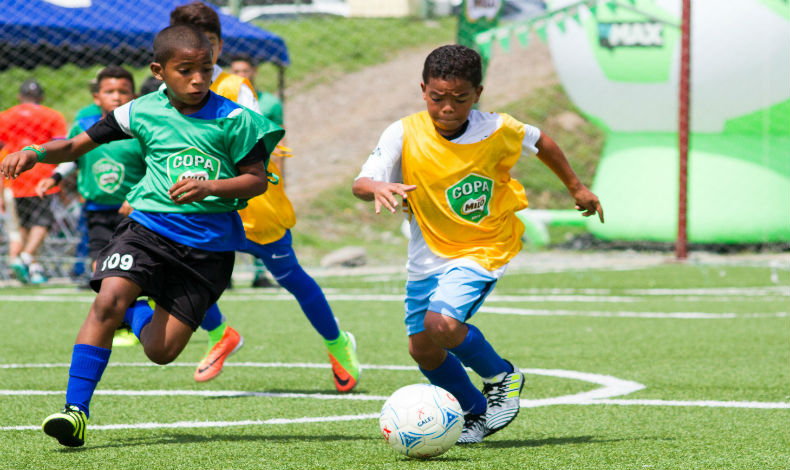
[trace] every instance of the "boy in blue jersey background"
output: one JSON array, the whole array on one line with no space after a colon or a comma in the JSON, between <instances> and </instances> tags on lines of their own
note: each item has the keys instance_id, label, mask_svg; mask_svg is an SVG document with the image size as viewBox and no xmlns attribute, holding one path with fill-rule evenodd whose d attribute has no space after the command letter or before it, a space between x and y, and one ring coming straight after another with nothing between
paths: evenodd
<instances>
[{"instance_id":1,"label":"boy in blue jersey background","mask_svg":"<svg viewBox=\"0 0 790 470\"><path fill-rule=\"evenodd\" d=\"M270 153L285 132L257 114L209 91L212 69L212 47L205 35L197 28L182 24L164 29L154 39L153 75L166 83L166 89L134 100L116 109L85 132L67 140L49 142L41 146L30 146L7 156L0 166L0 174L13 179L39 161L54 163L73 160L104 143L131 138L137 139L145 151L146 174L126 197L134 210L116 231L110 243L99 254L91 285L98 294L76 338L70 369L64 410L45 418L42 429L64 446L83 446L91 398L109 360L113 333L122 320L131 324L149 358L160 365L173 361L186 345L210 305L214 304L230 281L236 250L246 237L237 210L244 207L247 199L265 192L268 184L266 169ZM153 312L126 311L140 295L150 296L157 304Z\"/></svg>"}]
</instances>

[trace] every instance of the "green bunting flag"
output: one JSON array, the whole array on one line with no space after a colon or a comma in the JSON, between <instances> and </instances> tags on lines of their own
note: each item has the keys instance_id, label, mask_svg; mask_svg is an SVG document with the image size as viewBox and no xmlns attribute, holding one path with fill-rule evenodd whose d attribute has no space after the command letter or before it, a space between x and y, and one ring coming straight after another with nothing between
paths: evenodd
<instances>
[{"instance_id":1,"label":"green bunting flag","mask_svg":"<svg viewBox=\"0 0 790 470\"><path fill-rule=\"evenodd\" d=\"M555 23L559 30L563 33L565 32L565 17L564 15L560 13L552 17L553 20L555 20Z\"/></svg>"},{"instance_id":2,"label":"green bunting flag","mask_svg":"<svg viewBox=\"0 0 790 470\"><path fill-rule=\"evenodd\" d=\"M492 43L490 40L489 42L483 43L478 43L480 55L485 59L489 60L492 56Z\"/></svg>"},{"instance_id":3,"label":"green bunting flag","mask_svg":"<svg viewBox=\"0 0 790 470\"><path fill-rule=\"evenodd\" d=\"M496 37L500 45L505 52L509 52L510 48L510 29L501 28L496 31Z\"/></svg>"},{"instance_id":4,"label":"green bunting flag","mask_svg":"<svg viewBox=\"0 0 790 470\"><path fill-rule=\"evenodd\" d=\"M517 27L514 31L515 35L522 47L527 47L529 39L528 38L529 32L529 28L525 25L521 25L523 26Z\"/></svg>"},{"instance_id":5,"label":"green bunting flag","mask_svg":"<svg viewBox=\"0 0 790 470\"><path fill-rule=\"evenodd\" d=\"M536 32L542 41L545 42L547 41L547 22L542 22L538 24L536 24Z\"/></svg>"},{"instance_id":6,"label":"green bunting flag","mask_svg":"<svg viewBox=\"0 0 790 470\"><path fill-rule=\"evenodd\" d=\"M548 27L551 23L555 24L561 33L566 33L569 19L582 26L580 6L586 6L595 18L599 4L603 2L613 13L623 4L616 0L583 0L567 7L555 11L543 16L518 24L505 26L481 32L475 36L475 42L481 55L489 60L492 54L493 43L496 39L503 51L509 52L511 45L511 35L514 35L522 47L527 47L529 40L529 35L531 31L535 32L543 42L547 41ZM630 4L635 4L637 0L628 0Z\"/></svg>"},{"instance_id":7,"label":"green bunting flag","mask_svg":"<svg viewBox=\"0 0 790 470\"><path fill-rule=\"evenodd\" d=\"M574 10L571 16L571 17L577 24L581 25L580 13L578 9L578 8Z\"/></svg>"}]
</instances>

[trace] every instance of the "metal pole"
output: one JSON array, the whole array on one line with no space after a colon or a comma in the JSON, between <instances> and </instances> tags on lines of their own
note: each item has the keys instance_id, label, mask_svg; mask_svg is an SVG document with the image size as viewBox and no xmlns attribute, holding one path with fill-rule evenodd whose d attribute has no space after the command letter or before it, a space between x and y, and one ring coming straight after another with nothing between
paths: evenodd
<instances>
[{"instance_id":1,"label":"metal pole","mask_svg":"<svg viewBox=\"0 0 790 470\"><path fill-rule=\"evenodd\" d=\"M688 253L687 224L687 209L688 163L690 80L690 0L682 0L681 49L681 59L679 93L679 127L678 131L679 141L679 193L678 216L678 231L676 243L676 256L678 260L686 260Z\"/></svg>"},{"instance_id":2,"label":"metal pole","mask_svg":"<svg viewBox=\"0 0 790 470\"><path fill-rule=\"evenodd\" d=\"M242 0L228 0L228 5L232 15L238 18L240 15L241 6Z\"/></svg>"}]
</instances>

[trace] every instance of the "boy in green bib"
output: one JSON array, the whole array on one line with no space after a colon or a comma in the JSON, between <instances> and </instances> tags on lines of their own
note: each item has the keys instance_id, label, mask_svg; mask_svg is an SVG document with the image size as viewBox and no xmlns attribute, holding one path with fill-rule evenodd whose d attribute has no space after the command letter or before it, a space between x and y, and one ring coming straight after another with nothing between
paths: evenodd
<instances>
[{"instance_id":1,"label":"boy in green bib","mask_svg":"<svg viewBox=\"0 0 790 470\"><path fill-rule=\"evenodd\" d=\"M174 360L186 345L209 306L215 303L230 281L236 250L246 241L238 210L244 207L248 199L265 192L268 184L266 169L270 154L285 131L259 115L210 91L213 48L204 34L194 26L180 25L164 29L154 39L153 75L166 83L166 88L122 105L90 128L73 138L29 147L7 156L0 166L1 174L13 179L39 161L58 163L73 160L104 143L132 138L140 141L146 166L145 176L128 192L127 199L134 210L118 228L109 244L100 251L90 287L99 292L78 334L70 366L65 409L46 418L42 429L65 446L83 446L90 400L108 362L114 331L123 320L129 323L147 355L154 363L166 364ZM157 303L154 312L126 311L139 296L148 296Z\"/></svg>"}]
</instances>

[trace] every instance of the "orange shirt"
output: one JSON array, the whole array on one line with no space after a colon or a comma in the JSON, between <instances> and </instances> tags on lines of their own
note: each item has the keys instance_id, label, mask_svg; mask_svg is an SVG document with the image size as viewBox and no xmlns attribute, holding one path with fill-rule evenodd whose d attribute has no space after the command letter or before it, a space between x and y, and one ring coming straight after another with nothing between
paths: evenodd
<instances>
[{"instance_id":1,"label":"orange shirt","mask_svg":"<svg viewBox=\"0 0 790 470\"><path fill-rule=\"evenodd\" d=\"M22 103L0 113L0 140L4 145L2 151L3 155L17 151L27 145L42 144L52 140L65 138L67 133L67 124L62 114L48 107L32 103ZM17 179L5 182L12 190L15 197L27 197L36 196L35 189L36 185L41 179L51 176L56 165L50 164L37 163L32 169L21 174ZM57 186L51 189L48 194L54 193L59 190Z\"/></svg>"}]
</instances>

